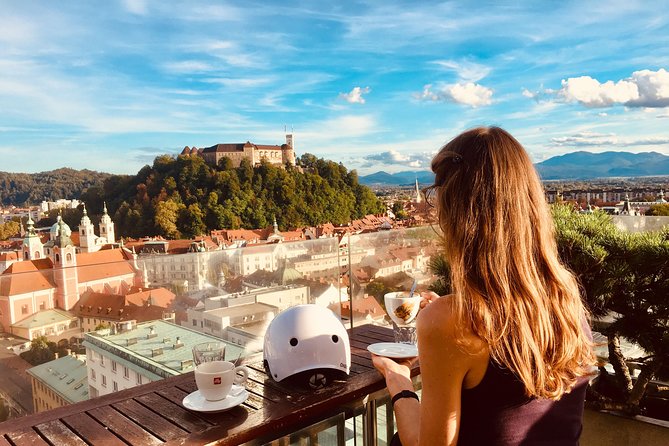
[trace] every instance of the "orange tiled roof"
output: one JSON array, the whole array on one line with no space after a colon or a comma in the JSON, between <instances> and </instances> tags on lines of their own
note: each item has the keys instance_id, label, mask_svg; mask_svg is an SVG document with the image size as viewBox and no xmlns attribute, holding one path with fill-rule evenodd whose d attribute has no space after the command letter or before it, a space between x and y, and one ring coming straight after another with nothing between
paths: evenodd
<instances>
[{"instance_id":1,"label":"orange tiled roof","mask_svg":"<svg viewBox=\"0 0 669 446\"><path fill-rule=\"evenodd\" d=\"M44 260L50 263L50 259L40 259L36 261L22 261L16 262L9 266L0 276L0 295L5 296L17 295L27 293L57 288L53 278L52 270L41 267L45 264Z\"/></svg>"},{"instance_id":2,"label":"orange tiled roof","mask_svg":"<svg viewBox=\"0 0 669 446\"><path fill-rule=\"evenodd\" d=\"M152 305L158 306L164 308L168 308L174 300L175 294L165 288L144 289L133 287L125 296L127 302L135 305L142 306L146 305L148 301Z\"/></svg>"},{"instance_id":3,"label":"orange tiled roof","mask_svg":"<svg viewBox=\"0 0 669 446\"><path fill-rule=\"evenodd\" d=\"M79 283L84 283L114 277L135 274L134 268L130 261L129 255L121 249L111 249L109 250L102 250L95 252L77 254L78 276Z\"/></svg>"}]
</instances>

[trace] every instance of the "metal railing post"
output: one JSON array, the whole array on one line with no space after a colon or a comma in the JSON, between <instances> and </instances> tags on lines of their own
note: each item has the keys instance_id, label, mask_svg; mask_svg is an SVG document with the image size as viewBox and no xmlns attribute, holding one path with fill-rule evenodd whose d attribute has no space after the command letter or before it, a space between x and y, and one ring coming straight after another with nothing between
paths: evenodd
<instances>
[{"instance_id":1,"label":"metal railing post","mask_svg":"<svg viewBox=\"0 0 669 446\"><path fill-rule=\"evenodd\" d=\"M377 422L376 411L377 405L375 399L371 399L366 403L365 410L363 417L363 426L364 430L363 435L363 446L377 446Z\"/></svg>"}]
</instances>

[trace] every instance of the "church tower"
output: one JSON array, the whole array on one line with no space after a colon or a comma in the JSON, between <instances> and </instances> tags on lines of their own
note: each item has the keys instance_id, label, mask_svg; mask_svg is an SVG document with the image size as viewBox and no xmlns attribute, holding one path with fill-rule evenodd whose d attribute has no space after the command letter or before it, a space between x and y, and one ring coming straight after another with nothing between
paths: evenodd
<instances>
[{"instance_id":1,"label":"church tower","mask_svg":"<svg viewBox=\"0 0 669 446\"><path fill-rule=\"evenodd\" d=\"M52 259L54 267L54 278L56 285L56 307L66 310L70 310L79 299L78 284L78 276L76 258L76 251L75 247L66 231L66 225L61 219L58 224L59 225L58 234L53 248Z\"/></svg>"},{"instance_id":2,"label":"church tower","mask_svg":"<svg viewBox=\"0 0 669 446\"><path fill-rule=\"evenodd\" d=\"M23 259L26 260L34 260L44 258L44 249L40 238L34 230L34 223L31 217L29 215L27 223L27 231L22 245Z\"/></svg>"},{"instance_id":3,"label":"church tower","mask_svg":"<svg viewBox=\"0 0 669 446\"><path fill-rule=\"evenodd\" d=\"M83 214L79 227L79 235L81 251L84 252L90 252L95 245L96 238L97 238L94 232L94 226L91 222L90 218L88 217L86 208L84 203Z\"/></svg>"},{"instance_id":4,"label":"church tower","mask_svg":"<svg viewBox=\"0 0 669 446\"><path fill-rule=\"evenodd\" d=\"M115 236L114 225L107 211L106 202L104 202L103 209L103 214L101 218L99 226L100 230L100 236L105 238L108 243L115 243Z\"/></svg>"},{"instance_id":5,"label":"church tower","mask_svg":"<svg viewBox=\"0 0 669 446\"><path fill-rule=\"evenodd\" d=\"M415 184L415 191L416 203L422 203L423 201L423 197L421 191L420 192L418 181L416 177Z\"/></svg>"}]
</instances>

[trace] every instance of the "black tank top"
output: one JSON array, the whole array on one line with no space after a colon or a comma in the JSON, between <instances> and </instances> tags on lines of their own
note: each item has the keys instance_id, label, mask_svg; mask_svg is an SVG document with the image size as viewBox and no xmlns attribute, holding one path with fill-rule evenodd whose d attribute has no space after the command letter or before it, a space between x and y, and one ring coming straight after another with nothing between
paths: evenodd
<instances>
[{"instance_id":1,"label":"black tank top","mask_svg":"<svg viewBox=\"0 0 669 446\"><path fill-rule=\"evenodd\" d=\"M513 373L491 360L482 381L472 389L463 389L461 401L461 415L458 446L498 445L502 446L523 445L562 446L577 445L582 429L582 420L585 396L588 378L580 378L576 386L558 401L525 397L523 384Z\"/></svg>"}]
</instances>

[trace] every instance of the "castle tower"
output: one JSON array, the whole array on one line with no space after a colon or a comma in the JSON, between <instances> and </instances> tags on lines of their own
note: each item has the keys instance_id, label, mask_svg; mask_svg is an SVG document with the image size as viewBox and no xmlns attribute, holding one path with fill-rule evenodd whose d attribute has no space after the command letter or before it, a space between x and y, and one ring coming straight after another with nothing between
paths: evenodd
<instances>
[{"instance_id":1,"label":"castle tower","mask_svg":"<svg viewBox=\"0 0 669 446\"><path fill-rule=\"evenodd\" d=\"M288 163L294 166L295 164L295 157L293 133L289 134L286 134L286 144L282 146L282 163L284 164Z\"/></svg>"},{"instance_id":2,"label":"castle tower","mask_svg":"<svg viewBox=\"0 0 669 446\"><path fill-rule=\"evenodd\" d=\"M56 285L56 299L55 306L65 310L70 310L79 299L78 284L78 276L76 258L76 250L66 230L66 225L61 219L58 223L59 227L58 235L55 241L52 256L52 260L54 267L54 278Z\"/></svg>"},{"instance_id":3,"label":"castle tower","mask_svg":"<svg viewBox=\"0 0 669 446\"><path fill-rule=\"evenodd\" d=\"M34 222L29 215L27 223L27 231L22 245L23 259L26 260L36 260L44 257L44 249L40 237L36 233L34 229Z\"/></svg>"},{"instance_id":4,"label":"castle tower","mask_svg":"<svg viewBox=\"0 0 669 446\"><path fill-rule=\"evenodd\" d=\"M83 215L80 223L79 228L80 245L82 252L90 252L95 245L96 237L94 231L94 226L91 222L90 218L88 217L87 212L85 204L83 210Z\"/></svg>"},{"instance_id":5,"label":"castle tower","mask_svg":"<svg viewBox=\"0 0 669 446\"><path fill-rule=\"evenodd\" d=\"M99 225L100 231L100 236L105 238L108 243L115 243L115 236L114 225L107 211L106 202L104 202L103 209L103 214L100 221Z\"/></svg>"}]
</instances>

